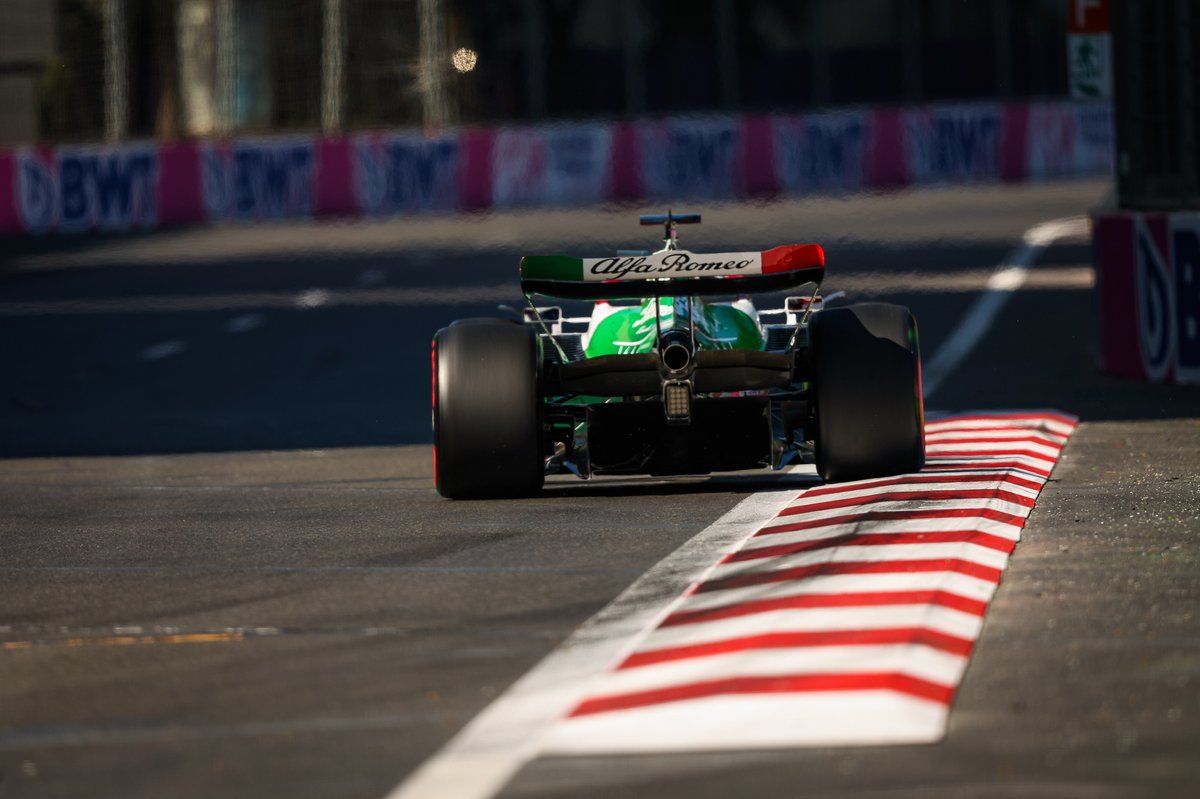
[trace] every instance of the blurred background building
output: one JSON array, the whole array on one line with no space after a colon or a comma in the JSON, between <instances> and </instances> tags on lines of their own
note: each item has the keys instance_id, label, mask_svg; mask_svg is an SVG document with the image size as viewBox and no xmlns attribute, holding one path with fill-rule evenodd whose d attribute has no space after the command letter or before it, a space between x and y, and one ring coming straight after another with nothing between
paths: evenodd
<instances>
[{"instance_id":1,"label":"blurred background building","mask_svg":"<svg viewBox=\"0 0 1200 799\"><path fill-rule=\"evenodd\" d=\"M794 111L830 106L999 98L1058 97L1067 94L1067 3L1062 0L496 0L484 3L467 0L0 0L0 144L221 135L230 133L452 125L720 111Z\"/></svg>"},{"instance_id":2,"label":"blurred background building","mask_svg":"<svg viewBox=\"0 0 1200 799\"><path fill-rule=\"evenodd\" d=\"M1112 4L1114 83L1114 110L1117 144L1117 197L1122 208L1153 210L1200 209L1200 11L1200 5L1192 0L1126 0Z\"/></svg>"},{"instance_id":3,"label":"blurred background building","mask_svg":"<svg viewBox=\"0 0 1200 799\"><path fill-rule=\"evenodd\" d=\"M0 143L30 142L38 138L40 109L39 87L41 76L55 56L54 9L43 0L0 0L0 104Z\"/></svg>"}]
</instances>

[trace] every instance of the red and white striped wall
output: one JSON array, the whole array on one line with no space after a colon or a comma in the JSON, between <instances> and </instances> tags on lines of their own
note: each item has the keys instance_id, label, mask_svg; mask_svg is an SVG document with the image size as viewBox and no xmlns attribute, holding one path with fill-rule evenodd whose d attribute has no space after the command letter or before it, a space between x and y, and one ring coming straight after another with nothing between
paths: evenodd
<instances>
[{"instance_id":1,"label":"red and white striped wall","mask_svg":"<svg viewBox=\"0 0 1200 799\"><path fill-rule=\"evenodd\" d=\"M614 667L596 676L581 702L543 738L543 752L580 754L794 746L931 742L944 735L949 709L1010 553L1077 420L1054 412L987 412L951 416L927 422L927 467L919 474L822 486L803 491L775 517L726 554L620 657Z\"/></svg>"}]
</instances>

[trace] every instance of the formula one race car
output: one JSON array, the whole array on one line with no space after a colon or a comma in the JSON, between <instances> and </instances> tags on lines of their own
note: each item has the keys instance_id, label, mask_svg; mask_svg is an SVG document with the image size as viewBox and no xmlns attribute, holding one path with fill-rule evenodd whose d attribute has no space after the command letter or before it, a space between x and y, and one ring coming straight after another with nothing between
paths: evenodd
<instances>
[{"instance_id":1,"label":"formula one race car","mask_svg":"<svg viewBox=\"0 0 1200 799\"><path fill-rule=\"evenodd\" d=\"M825 252L816 244L782 246L761 252L698 254L678 248L677 225L701 222L698 213L641 216L641 225L663 225L665 246L655 252L625 252L597 259L538 254L522 258L519 279L529 305L517 319L464 319L436 332L432 352L435 485L441 495L452 498L523 496L540 491L546 474L569 472L586 479L593 475L677 475L784 466L811 457L825 481L843 481L917 471L924 463L923 408L916 320L906 307L876 303L827 308L820 294ZM594 301L589 316L565 318L561 307L535 306L533 295ZM748 295L802 288L778 310L757 311Z\"/></svg>"}]
</instances>

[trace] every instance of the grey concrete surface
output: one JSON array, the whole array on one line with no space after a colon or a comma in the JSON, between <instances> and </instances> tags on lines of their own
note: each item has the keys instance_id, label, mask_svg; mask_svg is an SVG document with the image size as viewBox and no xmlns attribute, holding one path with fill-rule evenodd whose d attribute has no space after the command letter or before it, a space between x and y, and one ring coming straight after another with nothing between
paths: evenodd
<instances>
[{"instance_id":1,"label":"grey concrete surface","mask_svg":"<svg viewBox=\"0 0 1200 799\"><path fill-rule=\"evenodd\" d=\"M643 571L752 491L772 483L746 476L553 484L540 499L452 504L436 499L429 482L427 350L431 331L452 318L490 312L496 300L481 288L515 284L515 254L523 248L563 249L593 215L575 211L403 222L170 231L146 237L22 241L0 257L0 558L0 797L381 796L547 652ZM1010 303L979 350L931 399L931 408L1058 407L1084 418L1016 551L952 713L950 736L936 746L536 761L507 786L506 796L1192 796L1200 792L1200 645L1197 490L1200 390L1116 381L1096 372L1092 294L1075 283L1034 285ZM927 354L948 336L971 295L945 282L993 266L1033 222L1083 211L1104 193L1100 183L941 190L842 200L714 209L691 241L703 248L815 238L829 245L831 290L839 273L896 280L873 295L908 302L919 315ZM619 247L640 242L629 209L600 212L592 236L612 233ZM1043 253L1046 269L1087 269L1087 243L1072 240ZM208 298L198 311L137 309L161 297ZM354 292L377 292L378 302L350 302ZM445 297L411 301L416 287Z\"/></svg>"}]
</instances>

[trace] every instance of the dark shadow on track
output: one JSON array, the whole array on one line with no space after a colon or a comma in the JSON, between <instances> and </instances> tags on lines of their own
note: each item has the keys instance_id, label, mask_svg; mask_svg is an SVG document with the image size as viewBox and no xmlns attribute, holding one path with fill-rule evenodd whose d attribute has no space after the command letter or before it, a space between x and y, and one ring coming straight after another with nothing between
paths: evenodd
<instances>
[{"instance_id":1,"label":"dark shadow on track","mask_svg":"<svg viewBox=\"0 0 1200 799\"><path fill-rule=\"evenodd\" d=\"M636 478L601 477L586 481L569 482L570 478L548 481L541 495L547 498L594 497L674 496L689 494L740 493L775 490L803 490L823 483L820 478L812 474L792 474L785 472L767 472L763 471L703 476L657 477Z\"/></svg>"}]
</instances>

